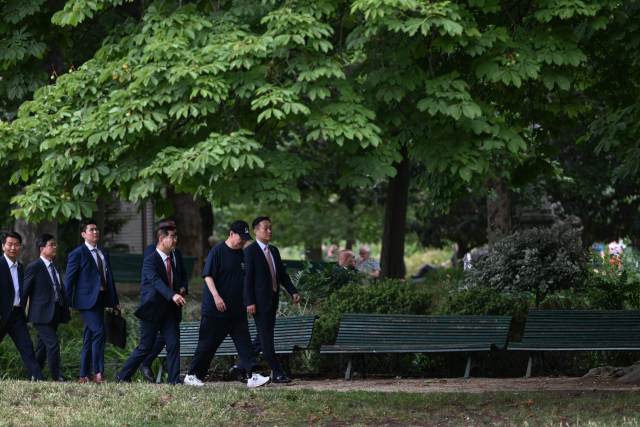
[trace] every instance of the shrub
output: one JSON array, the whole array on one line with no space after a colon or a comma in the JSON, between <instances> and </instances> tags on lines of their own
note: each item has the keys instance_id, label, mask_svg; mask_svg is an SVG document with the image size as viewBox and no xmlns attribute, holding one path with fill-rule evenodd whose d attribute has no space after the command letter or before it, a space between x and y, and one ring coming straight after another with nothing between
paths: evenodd
<instances>
[{"instance_id":1,"label":"shrub","mask_svg":"<svg viewBox=\"0 0 640 427\"><path fill-rule=\"evenodd\" d=\"M343 314L348 313L379 314L428 314L432 303L433 297L432 293L417 291L415 283L398 280L385 280L367 285L349 284L335 291L325 300L318 307L319 318L315 325L312 346L318 347L324 344L333 344L337 337L340 321Z\"/></svg>"},{"instance_id":2,"label":"shrub","mask_svg":"<svg viewBox=\"0 0 640 427\"><path fill-rule=\"evenodd\" d=\"M535 228L512 234L495 244L486 259L475 264L472 272L464 282L470 288L476 287L489 288L519 297L528 293L533 295L537 309L546 297L559 291L582 287L588 275L588 257L586 251L582 248L578 232L565 227L548 229Z\"/></svg>"},{"instance_id":3,"label":"shrub","mask_svg":"<svg viewBox=\"0 0 640 427\"><path fill-rule=\"evenodd\" d=\"M640 260L638 257L630 254L622 254L618 256L610 257L607 261L603 263L601 258L596 254L599 268L592 271L587 281L586 294L586 298L591 308L610 310L614 310L628 308L640 308L640 268L638 267Z\"/></svg>"},{"instance_id":4,"label":"shrub","mask_svg":"<svg viewBox=\"0 0 640 427\"><path fill-rule=\"evenodd\" d=\"M473 288L450 296L440 307L436 314L443 315L506 315L514 317L514 322L509 333L509 341L521 341L524 331L529 310L528 304L522 299L506 294L495 291L489 288Z\"/></svg>"}]
</instances>

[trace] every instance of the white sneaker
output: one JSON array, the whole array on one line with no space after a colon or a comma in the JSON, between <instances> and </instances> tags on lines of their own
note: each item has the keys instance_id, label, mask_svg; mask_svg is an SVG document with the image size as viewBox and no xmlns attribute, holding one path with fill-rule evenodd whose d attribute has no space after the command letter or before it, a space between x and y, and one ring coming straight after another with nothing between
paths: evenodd
<instances>
[{"instance_id":1,"label":"white sneaker","mask_svg":"<svg viewBox=\"0 0 640 427\"><path fill-rule=\"evenodd\" d=\"M206 385L201 381L194 375L186 375L184 379L184 384L187 385L197 386L200 387Z\"/></svg>"},{"instance_id":2,"label":"white sneaker","mask_svg":"<svg viewBox=\"0 0 640 427\"><path fill-rule=\"evenodd\" d=\"M251 378L247 380L247 387L252 388L258 387L264 385L270 381L269 377L262 376L256 373L253 373Z\"/></svg>"}]
</instances>

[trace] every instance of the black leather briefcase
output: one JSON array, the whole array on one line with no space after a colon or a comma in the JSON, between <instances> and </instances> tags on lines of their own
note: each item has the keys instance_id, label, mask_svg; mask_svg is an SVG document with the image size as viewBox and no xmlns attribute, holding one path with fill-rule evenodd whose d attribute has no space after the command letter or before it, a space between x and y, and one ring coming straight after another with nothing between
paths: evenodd
<instances>
[{"instance_id":1,"label":"black leather briefcase","mask_svg":"<svg viewBox=\"0 0 640 427\"><path fill-rule=\"evenodd\" d=\"M106 328L106 342L114 345L120 348L125 348L127 335L126 326L126 320L122 317L120 312L114 313L107 310L104 315L104 321Z\"/></svg>"}]
</instances>

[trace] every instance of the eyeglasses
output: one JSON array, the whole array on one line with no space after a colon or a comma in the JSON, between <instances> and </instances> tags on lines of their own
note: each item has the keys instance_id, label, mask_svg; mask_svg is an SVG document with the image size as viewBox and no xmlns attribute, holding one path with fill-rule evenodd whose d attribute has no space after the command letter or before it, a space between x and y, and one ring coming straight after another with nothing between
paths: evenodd
<instances>
[{"instance_id":1,"label":"eyeglasses","mask_svg":"<svg viewBox=\"0 0 640 427\"><path fill-rule=\"evenodd\" d=\"M165 238L172 239L172 240L176 240L176 241L178 240L178 236L174 234L175 235L169 235L165 236Z\"/></svg>"},{"instance_id":2,"label":"eyeglasses","mask_svg":"<svg viewBox=\"0 0 640 427\"><path fill-rule=\"evenodd\" d=\"M52 244L47 244L46 247L50 247L57 248L58 246L58 244L54 243Z\"/></svg>"},{"instance_id":3,"label":"eyeglasses","mask_svg":"<svg viewBox=\"0 0 640 427\"><path fill-rule=\"evenodd\" d=\"M16 244L10 243L6 243L2 246L5 246L10 249L12 248L16 248L16 249L21 247L21 243L14 243Z\"/></svg>"}]
</instances>

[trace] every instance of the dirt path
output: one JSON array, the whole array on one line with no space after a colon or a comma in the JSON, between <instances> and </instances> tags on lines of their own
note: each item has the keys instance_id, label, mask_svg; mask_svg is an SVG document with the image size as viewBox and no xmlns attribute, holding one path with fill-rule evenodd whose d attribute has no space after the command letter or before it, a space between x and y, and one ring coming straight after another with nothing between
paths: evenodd
<instances>
[{"instance_id":1,"label":"dirt path","mask_svg":"<svg viewBox=\"0 0 640 427\"><path fill-rule=\"evenodd\" d=\"M316 391L324 391L328 390L341 391L401 392L414 393L430 393L439 392L452 393L456 392L479 393L497 391L566 391L572 393L586 393L598 391L640 392L640 386L636 384L618 384L613 381L598 379L565 378L538 377L529 379L519 378L482 378L456 379L369 379L365 380L359 379L347 381L333 379L321 380L296 380L290 385L270 384L266 387L283 387L294 390L309 389ZM239 383L215 382L207 383L212 386L234 386Z\"/></svg>"}]
</instances>

